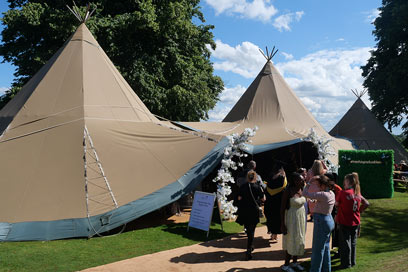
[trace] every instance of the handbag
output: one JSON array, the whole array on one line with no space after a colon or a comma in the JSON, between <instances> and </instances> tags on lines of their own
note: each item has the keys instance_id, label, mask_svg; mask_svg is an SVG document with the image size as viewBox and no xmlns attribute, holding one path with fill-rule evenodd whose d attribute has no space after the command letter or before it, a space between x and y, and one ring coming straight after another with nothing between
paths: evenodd
<instances>
[{"instance_id":1,"label":"handbag","mask_svg":"<svg viewBox=\"0 0 408 272\"><path fill-rule=\"evenodd\" d=\"M260 214L258 214L259 218L263 218L264 216L263 210L262 209L258 204L255 199L253 195L250 183L248 183L249 188L250 192L251 195L253 200L254 200L254 202L258 209L258 213Z\"/></svg>"}]
</instances>

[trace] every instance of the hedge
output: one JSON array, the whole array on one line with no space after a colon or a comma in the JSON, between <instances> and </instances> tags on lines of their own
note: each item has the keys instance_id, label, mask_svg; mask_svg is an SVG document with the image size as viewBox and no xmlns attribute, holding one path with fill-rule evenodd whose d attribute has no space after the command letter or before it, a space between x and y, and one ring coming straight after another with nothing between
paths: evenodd
<instances>
[{"instance_id":1,"label":"hedge","mask_svg":"<svg viewBox=\"0 0 408 272\"><path fill-rule=\"evenodd\" d=\"M394 193L393 178L394 150L339 150L339 161L338 184L343 187L344 176L352 172L357 172L359 175L362 195L367 198L392 198Z\"/></svg>"}]
</instances>

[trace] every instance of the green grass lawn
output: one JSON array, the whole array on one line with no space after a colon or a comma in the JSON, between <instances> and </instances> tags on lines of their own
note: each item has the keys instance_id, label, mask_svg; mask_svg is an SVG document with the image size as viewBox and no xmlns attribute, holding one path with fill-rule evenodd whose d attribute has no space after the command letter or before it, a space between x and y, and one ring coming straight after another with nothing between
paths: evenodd
<instances>
[{"instance_id":1,"label":"green grass lawn","mask_svg":"<svg viewBox=\"0 0 408 272\"><path fill-rule=\"evenodd\" d=\"M369 200L371 205L362 216L362 223L361 236L357 241L357 265L351 269L343 270L352 272L379 271L383 272L387 271L408 271L408 193L403 190L398 190L392 199L375 199ZM340 259L332 259L332 270L336 271L340 269ZM311 263L306 261L305 267L309 268Z\"/></svg>"},{"instance_id":2,"label":"green grass lawn","mask_svg":"<svg viewBox=\"0 0 408 272\"><path fill-rule=\"evenodd\" d=\"M42 241L26 242L4 242L0 243L0 271L75 271L143 255L198 243L207 240L206 232L195 229L191 229L187 233L187 223L164 225L132 231L109 237L86 239L75 239L40 242ZM242 231L242 227L234 222L223 222L225 232L221 231L221 226L217 224L212 226L209 235L208 240L217 239Z\"/></svg>"},{"instance_id":3,"label":"green grass lawn","mask_svg":"<svg viewBox=\"0 0 408 272\"><path fill-rule=\"evenodd\" d=\"M76 239L42 242L6 242L0 243L0 271L74 271L109 263L138 256L198 243L207 240L205 232L194 229L187 232L187 223L164 225L127 232L116 236L90 239ZM408 271L408 192L396 192L393 199L382 199L370 200L371 205L362 218L362 231L357 243L357 266L347 271ZM212 226L208 240L216 239L242 231L242 227L233 222L224 222L224 228L225 232L221 231L220 225ZM333 270L339 270L339 259L334 259L333 264ZM309 267L311 262L306 262L304 266Z\"/></svg>"}]
</instances>

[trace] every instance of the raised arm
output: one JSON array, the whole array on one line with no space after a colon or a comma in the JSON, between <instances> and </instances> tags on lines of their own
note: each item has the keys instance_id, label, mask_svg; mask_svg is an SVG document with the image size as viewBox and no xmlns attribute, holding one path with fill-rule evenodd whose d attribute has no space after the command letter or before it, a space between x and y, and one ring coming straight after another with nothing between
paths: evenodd
<instances>
[{"instance_id":1,"label":"raised arm","mask_svg":"<svg viewBox=\"0 0 408 272\"><path fill-rule=\"evenodd\" d=\"M319 191L320 192L309 192L309 190L310 184L307 184L303 192L303 195L311 199L322 200L323 200L327 199L327 195L323 192Z\"/></svg>"}]
</instances>

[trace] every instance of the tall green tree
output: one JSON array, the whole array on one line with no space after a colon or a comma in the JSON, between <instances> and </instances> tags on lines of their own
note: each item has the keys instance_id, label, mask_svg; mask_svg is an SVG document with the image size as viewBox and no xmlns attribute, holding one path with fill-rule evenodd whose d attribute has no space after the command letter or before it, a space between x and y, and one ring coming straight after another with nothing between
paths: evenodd
<instances>
[{"instance_id":1,"label":"tall green tree","mask_svg":"<svg viewBox=\"0 0 408 272\"><path fill-rule=\"evenodd\" d=\"M366 65L362 66L364 81L364 85L368 90L369 95L373 105L372 110L379 120L384 123L388 123L389 129L403 123L404 136L408 136L408 123L407 119L408 113L408 1L404 0L383 0L382 5L379 9L380 13L379 17L374 21L375 29L373 33L377 42L376 48L371 52L371 56Z\"/></svg>"},{"instance_id":2,"label":"tall green tree","mask_svg":"<svg viewBox=\"0 0 408 272\"><path fill-rule=\"evenodd\" d=\"M210 57L209 44L214 50L215 46L212 33L213 25L204 25L205 21L199 6L199 0L94 0L90 7L97 9L86 25L97 39L99 43L127 81L150 110L154 113L173 120L195 121L208 118L207 112L216 105L218 94L223 90L223 83L220 77L214 75ZM10 10L3 14L2 22L4 26L0 48L0 54L5 60L16 66L15 79L12 87L17 88L25 84L63 44L75 30L80 23L67 9L66 5L72 2L64 0L8 0ZM88 1L78 0L75 2L83 13Z\"/></svg>"}]
</instances>

